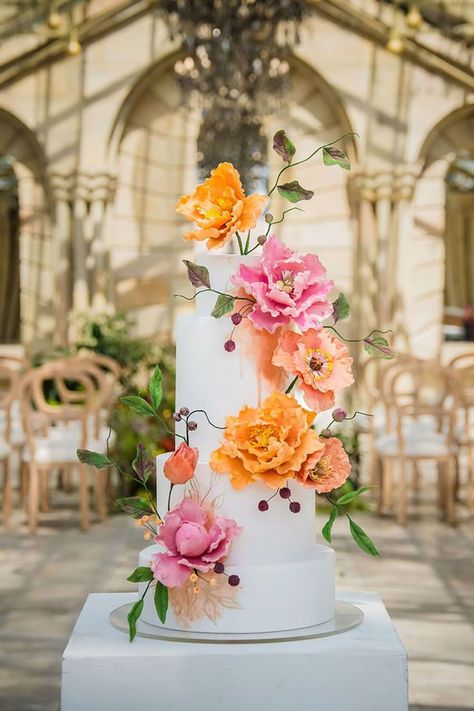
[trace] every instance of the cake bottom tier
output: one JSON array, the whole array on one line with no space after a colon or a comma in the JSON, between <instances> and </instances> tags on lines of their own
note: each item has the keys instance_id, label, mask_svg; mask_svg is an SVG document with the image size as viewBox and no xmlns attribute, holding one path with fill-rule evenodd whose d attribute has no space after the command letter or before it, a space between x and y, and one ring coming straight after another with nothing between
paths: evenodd
<instances>
[{"instance_id":1,"label":"cake bottom tier","mask_svg":"<svg viewBox=\"0 0 474 711\"><path fill-rule=\"evenodd\" d=\"M214 587L204 580L198 583L200 591L194 594L190 587L188 596L180 593L177 599L173 600L174 592L171 593L171 601L164 626L160 621L154 607L154 588L150 587L146 595L141 619L148 624L169 629L219 633L262 633L295 629L324 623L333 618L335 603L335 557L333 549L325 545L315 545L314 554L304 560L270 565L245 565L225 568L228 575L237 574L240 578L240 586L233 588L228 585L224 576L215 576L219 583ZM139 566L149 565L151 555L162 550L159 546L150 546L140 552ZM147 584L140 583L139 594L143 594Z\"/></svg>"}]
</instances>

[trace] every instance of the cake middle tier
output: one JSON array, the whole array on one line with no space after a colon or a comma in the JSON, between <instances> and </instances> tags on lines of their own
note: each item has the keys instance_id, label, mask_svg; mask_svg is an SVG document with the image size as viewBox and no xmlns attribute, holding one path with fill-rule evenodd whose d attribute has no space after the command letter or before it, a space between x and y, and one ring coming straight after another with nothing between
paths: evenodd
<instances>
[{"instance_id":1,"label":"cake middle tier","mask_svg":"<svg viewBox=\"0 0 474 711\"><path fill-rule=\"evenodd\" d=\"M297 513L290 512L289 500L281 498L279 494L260 482L255 482L243 490L237 491L233 488L227 475L213 473L207 461L198 461L192 488L187 490L213 506L218 514L235 520L242 529L242 533L233 540L227 563L232 566L287 563L305 560L313 555L316 543L315 498L314 490L304 487L293 480L288 483L291 490L291 500L301 503L301 510ZM170 454L165 454L157 456L157 498L159 511L168 499L170 485L163 472L163 466ZM180 503L184 495L184 488L176 485L171 494L170 504L172 508ZM258 506L259 500L271 498L268 510L260 511Z\"/></svg>"},{"instance_id":2,"label":"cake middle tier","mask_svg":"<svg viewBox=\"0 0 474 711\"><path fill-rule=\"evenodd\" d=\"M238 347L230 353L224 350L224 344L228 339L232 330L232 323L228 317L217 319L210 316L183 315L178 318L176 336L176 410L186 406L190 411L204 410L213 424L221 428L225 426L226 416L237 415L243 406L257 407L271 391L271 386L257 374L255 365ZM203 413L196 413L191 418L198 423L198 428L191 433L191 444L199 449L201 460L208 460L211 452L218 447L222 437L222 429L217 429L211 426ZM180 426L178 422L176 431L180 432Z\"/></svg>"}]
</instances>

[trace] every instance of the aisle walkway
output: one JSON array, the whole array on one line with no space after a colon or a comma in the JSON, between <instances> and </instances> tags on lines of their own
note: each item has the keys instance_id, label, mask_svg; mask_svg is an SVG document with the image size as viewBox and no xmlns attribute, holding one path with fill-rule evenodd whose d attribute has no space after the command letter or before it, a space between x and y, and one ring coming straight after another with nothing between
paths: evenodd
<instances>
[{"instance_id":1,"label":"aisle walkway","mask_svg":"<svg viewBox=\"0 0 474 711\"><path fill-rule=\"evenodd\" d=\"M125 516L115 515L103 524L95 524L87 535L82 534L71 523L71 511L48 514L49 522L41 526L37 538L28 537L19 517L12 532L0 532L0 711L58 711L61 655L76 618L88 593L92 591L121 591L133 588L125 579L135 565L137 551L142 543L139 532ZM338 554L338 585L340 589L378 590L385 601L410 656L410 696L413 711L463 711L474 708L474 638L472 628L474 605L474 573L472 563L474 528L472 522L452 531L436 522L431 508L419 522L412 522L406 531L387 520L381 521L370 515L358 514L357 519L375 538L383 554L380 560L368 559L351 544L342 521L337 522L335 544Z\"/></svg>"}]
</instances>

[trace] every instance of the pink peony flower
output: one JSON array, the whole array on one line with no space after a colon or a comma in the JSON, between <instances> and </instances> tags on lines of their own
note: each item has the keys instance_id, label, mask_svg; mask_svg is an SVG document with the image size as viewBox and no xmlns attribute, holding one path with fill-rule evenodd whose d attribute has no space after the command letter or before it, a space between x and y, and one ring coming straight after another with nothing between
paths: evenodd
<instances>
[{"instance_id":1,"label":"pink peony flower","mask_svg":"<svg viewBox=\"0 0 474 711\"><path fill-rule=\"evenodd\" d=\"M303 485L309 488L313 488L320 494L329 492L341 486L348 478L351 470L351 466L349 458L340 440L334 436L330 438L321 440L324 444L323 448L317 451L307 459L297 477Z\"/></svg>"},{"instance_id":2,"label":"pink peony flower","mask_svg":"<svg viewBox=\"0 0 474 711\"><path fill-rule=\"evenodd\" d=\"M292 377L299 376L297 387L301 389L306 403L310 408L318 412L328 409L334 405L335 394L354 382L351 368L352 364L352 359L346 346L335 337L324 329L318 331L311 329L301 335L292 331L285 331L280 339L272 359L273 364L282 368Z\"/></svg>"},{"instance_id":3,"label":"pink peony flower","mask_svg":"<svg viewBox=\"0 0 474 711\"><path fill-rule=\"evenodd\" d=\"M188 497L167 514L154 540L167 548L167 552L152 554L151 567L154 574L154 578L170 588L184 585L194 569L207 572L228 553L231 542L242 530L234 520L220 516L214 517L211 511L192 499Z\"/></svg>"},{"instance_id":4,"label":"pink peony flower","mask_svg":"<svg viewBox=\"0 0 474 711\"><path fill-rule=\"evenodd\" d=\"M303 332L310 328L318 328L323 320L332 314L333 308L327 297L334 283L326 277L326 270L316 256L310 254L301 256L286 246L273 235L265 243L260 263L254 267L241 264L238 273L231 278L233 283L255 298L256 302L248 316L256 327L273 333L279 326L295 322Z\"/></svg>"}]
</instances>

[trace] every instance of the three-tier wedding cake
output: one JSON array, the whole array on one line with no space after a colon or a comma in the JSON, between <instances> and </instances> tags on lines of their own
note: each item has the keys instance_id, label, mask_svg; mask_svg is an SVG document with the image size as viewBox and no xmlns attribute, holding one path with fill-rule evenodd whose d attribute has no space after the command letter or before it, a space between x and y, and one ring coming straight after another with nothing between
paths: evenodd
<instances>
[{"instance_id":1,"label":"three-tier wedding cake","mask_svg":"<svg viewBox=\"0 0 474 711\"><path fill-rule=\"evenodd\" d=\"M252 633L292 629L319 624L331 619L334 613L334 550L328 546L316 543L314 490L292 480L290 499L302 507L297 513L290 512L288 499L276 496L264 512L257 505L273 494L261 480L239 491L234 488L229 477L214 472L210 465L211 453L219 447L222 431L209 425L202 412L194 416L199 427L191 434L190 443L200 451L194 477L201 495L216 502L218 509L236 521L242 530L234 540L225 561L225 573L239 576L240 584L233 588L224 581L224 592L220 586L212 604L215 587L199 580L199 592L190 592L190 607L209 596L211 601L204 601L215 614L193 617L192 610L180 609L183 619L170 608L164 627L205 631ZM204 410L213 423L224 424L229 414L237 414L243 407L258 408L271 393L270 385L257 372L257 365L238 348L228 353L223 347L229 336L229 319L211 317L216 296L209 292L199 298L195 315L180 316L177 326L176 409ZM240 264L257 265L259 256L201 255L198 263L207 268L213 288L224 293L232 290L231 277L237 273ZM162 469L169 454L157 457L157 501L167 501L169 484ZM161 625L154 606L153 593L151 588L146 595L142 619L151 624ZM161 549L157 544L143 550L140 555L140 566L150 565L152 555ZM171 500L172 507L178 505L184 494L174 487ZM286 487L287 479L282 476L282 484Z\"/></svg>"}]
</instances>

